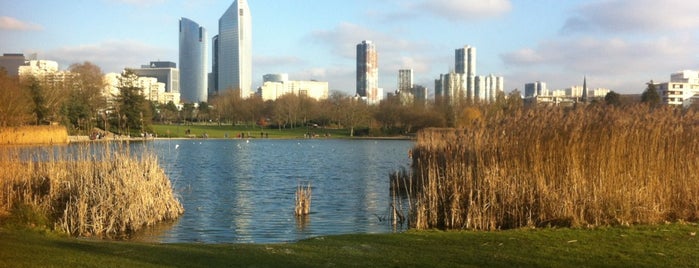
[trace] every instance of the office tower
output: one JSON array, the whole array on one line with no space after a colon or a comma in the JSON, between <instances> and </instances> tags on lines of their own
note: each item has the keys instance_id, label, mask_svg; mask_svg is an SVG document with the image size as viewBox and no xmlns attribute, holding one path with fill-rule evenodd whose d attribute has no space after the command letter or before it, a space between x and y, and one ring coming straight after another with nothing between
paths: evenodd
<instances>
[{"instance_id":1,"label":"office tower","mask_svg":"<svg viewBox=\"0 0 699 268\"><path fill-rule=\"evenodd\" d=\"M218 73L219 67L218 62L219 58L218 54L219 46L219 36L215 35L212 39L212 70L210 74L209 81L209 95L217 95L219 90L218 83Z\"/></svg>"},{"instance_id":2,"label":"office tower","mask_svg":"<svg viewBox=\"0 0 699 268\"><path fill-rule=\"evenodd\" d=\"M252 92L252 41L251 14L246 0L236 0L221 17L219 20L218 51L213 53L217 55L217 64L218 74L216 75L218 80L217 91L228 90L228 89L239 90L243 98L248 98Z\"/></svg>"},{"instance_id":3,"label":"office tower","mask_svg":"<svg viewBox=\"0 0 699 268\"><path fill-rule=\"evenodd\" d=\"M473 96L475 91L476 62L476 48L467 45L463 48L455 49L455 72L461 74L466 74L466 83L464 87L468 93L469 96Z\"/></svg>"},{"instance_id":4,"label":"office tower","mask_svg":"<svg viewBox=\"0 0 699 268\"><path fill-rule=\"evenodd\" d=\"M165 92L180 93L179 76L179 71L176 66L176 63L172 62L164 61L152 61L147 65L141 65L141 68L131 70L139 77L152 77L157 79L157 81L165 84Z\"/></svg>"},{"instance_id":5,"label":"office tower","mask_svg":"<svg viewBox=\"0 0 699 268\"><path fill-rule=\"evenodd\" d=\"M182 99L186 102L196 103L206 101L208 97L207 92L207 52L206 45L207 41L206 30L195 22L186 18L180 18L179 41L179 55L180 77L180 91Z\"/></svg>"},{"instance_id":6,"label":"office tower","mask_svg":"<svg viewBox=\"0 0 699 268\"><path fill-rule=\"evenodd\" d=\"M413 70L411 69L401 69L399 70L398 81L398 90L401 92L410 92L413 87Z\"/></svg>"},{"instance_id":7,"label":"office tower","mask_svg":"<svg viewBox=\"0 0 699 268\"><path fill-rule=\"evenodd\" d=\"M376 104L380 100L378 84L378 57L375 45L370 40L365 40L357 45L356 62L357 60L356 71L356 94L361 97L365 97L369 104Z\"/></svg>"}]
</instances>

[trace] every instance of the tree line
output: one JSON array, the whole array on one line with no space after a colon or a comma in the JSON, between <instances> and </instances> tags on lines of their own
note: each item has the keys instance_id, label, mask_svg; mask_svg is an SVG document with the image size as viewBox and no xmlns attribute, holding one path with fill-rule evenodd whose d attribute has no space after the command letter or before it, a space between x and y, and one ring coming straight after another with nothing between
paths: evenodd
<instances>
[{"instance_id":1,"label":"tree line","mask_svg":"<svg viewBox=\"0 0 699 268\"><path fill-rule=\"evenodd\" d=\"M390 96L377 105L369 105L358 98L334 90L327 99L318 100L302 95L288 94L271 101L264 101L259 95L243 99L238 90L226 90L210 98L210 102L176 104L171 102L162 104L147 101L137 82L138 77L127 68L119 77L118 93L111 97L103 93L107 83L100 68L89 62L71 64L66 75L59 79L31 77L21 79L9 76L4 70L0 70L0 100L4 105L0 106L0 126L55 124L64 124L72 135L89 135L97 128L121 134L137 135L152 131L151 123L168 124L190 124L247 125L253 127L270 128L327 127L347 129L350 135L397 135L415 132L426 127L465 127L486 117L501 114L514 113L524 107L520 92L516 90L507 95L500 91L493 102L481 102L458 96L453 99L440 99L403 103L399 96ZM652 81L646 89L642 100L656 107L661 102ZM591 104L622 105L620 95L612 91L604 99L594 100Z\"/></svg>"}]
</instances>

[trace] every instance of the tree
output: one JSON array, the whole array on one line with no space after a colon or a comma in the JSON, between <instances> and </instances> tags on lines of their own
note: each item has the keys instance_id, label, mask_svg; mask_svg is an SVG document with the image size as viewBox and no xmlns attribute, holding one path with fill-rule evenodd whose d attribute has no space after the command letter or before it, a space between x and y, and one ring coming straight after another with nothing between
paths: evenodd
<instances>
[{"instance_id":1,"label":"tree","mask_svg":"<svg viewBox=\"0 0 699 268\"><path fill-rule=\"evenodd\" d=\"M621 101L620 94L617 93L613 91L610 91L610 92L606 94L604 99L606 104L609 105L617 106L617 107L621 105Z\"/></svg>"},{"instance_id":2,"label":"tree","mask_svg":"<svg viewBox=\"0 0 699 268\"><path fill-rule=\"evenodd\" d=\"M44 91L42 86L37 78L31 77L29 81L29 93L30 93L33 106L33 111L36 121L36 125L45 123L48 119L48 113L49 109L46 103L43 91Z\"/></svg>"},{"instance_id":3,"label":"tree","mask_svg":"<svg viewBox=\"0 0 699 268\"><path fill-rule=\"evenodd\" d=\"M69 68L71 75L68 79L67 85L68 94L69 98L64 102L61 109L66 122L65 125L70 129L81 130L88 133L97 123L97 112L106 108L106 98L101 94L105 86L104 75L99 67L89 62L85 62L80 64L72 64Z\"/></svg>"},{"instance_id":4,"label":"tree","mask_svg":"<svg viewBox=\"0 0 699 268\"><path fill-rule=\"evenodd\" d=\"M120 127L120 132L125 133L142 133L150 130L152 114L150 103L145 98L143 94L143 90L138 84L138 78L133 71L126 69L119 78L119 89L120 93L116 100L117 110L115 114Z\"/></svg>"},{"instance_id":5,"label":"tree","mask_svg":"<svg viewBox=\"0 0 699 268\"><path fill-rule=\"evenodd\" d=\"M32 121L31 99L28 93L20 85L19 80L15 77L9 76L4 69L0 68L0 103L3 103L0 106L0 127L13 126L17 126L29 123Z\"/></svg>"},{"instance_id":6,"label":"tree","mask_svg":"<svg viewBox=\"0 0 699 268\"><path fill-rule=\"evenodd\" d=\"M660 105L661 101L660 96L657 91L655 85L652 80L647 84L647 86L646 90L643 93L641 97L641 102L647 104L651 107L656 107Z\"/></svg>"}]
</instances>

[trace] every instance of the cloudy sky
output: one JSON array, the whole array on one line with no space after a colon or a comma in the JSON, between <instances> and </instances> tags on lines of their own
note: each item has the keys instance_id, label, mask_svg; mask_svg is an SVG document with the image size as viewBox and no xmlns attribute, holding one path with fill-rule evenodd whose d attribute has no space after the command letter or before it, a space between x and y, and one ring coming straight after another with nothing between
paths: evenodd
<instances>
[{"instance_id":1,"label":"cloudy sky","mask_svg":"<svg viewBox=\"0 0 699 268\"><path fill-rule=\"evenodd\" d=\"M589 87L604 87L623 93L640 93L648 80L667 81L672 72L687 69L699 70L699 2L680 0L565 0L356 0L352 1L326 0L249 0L253 21L253 86L260 86L262 74L286 72L295 80L315 79L329 82L331 89L355 94L355 45L363 40L374 40L379 52L380 85L387 93L396 89L398 68L414 68L416 83L427 86L432 94L434 79L454 68L454 49L468 45L477 47L477 75L495 74L504 76L506 90L522 89L525 82L546 81L551 89L559 89L582 84L583 76L587 76ZM104 72L117 72L126 67L136 67L154 60L178 62L178 20L182 17L192 19L207 29L209 41L218 32L218 19L234 0L0 0L0 53L36 53L38 58L58 61L62 68L77 62L90 61L100 66Z\"/></svg>"}]
</instances>

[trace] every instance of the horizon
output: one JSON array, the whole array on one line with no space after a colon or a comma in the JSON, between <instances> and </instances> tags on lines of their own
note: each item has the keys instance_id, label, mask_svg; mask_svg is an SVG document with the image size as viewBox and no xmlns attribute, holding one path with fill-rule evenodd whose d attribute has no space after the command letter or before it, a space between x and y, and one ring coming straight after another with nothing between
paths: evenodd
<instances>
[{"instance_id":1,"label":"horizon","mask_svg":"<svg viewBox=\"0 0 699 268\"><path fill-rule=\"evenodd\" d=\"M356 1L351 3L319 0L295 1L249 0L253 29L253 88L260 87L263 74L288 73L291 80L310 80L327 81L331 89L355 95L355 46L363 40L372 40L377 46L379 65L379 85L387 94L397 89L398 69L414 69L415 83L427 87L429 97L434 95L434 79L454 69L454 50L469 44L477 48L476 75L494 74L504 76L506 94L517 88L523 93L524 84L539 81L546 82L550 89L561 89L582 84L585 76L589 88L606 88L622 94L640 94L648 81L666 82L675 71L699 69L699 21L694 17L699 11L699 3L688 3L678 0L660 2L651 0L547 1L410 0ZM178 64L178 23L180 18L188 18L203 26L209 34L207 42L208 72L211 68L211 38L218 33L218 19L234 1L140 0L55 1L48 2L33 0L12 2L0 0L0 53L22 53L26 56L36 53L40 59L57 61L63 70L73 63L88 61L97 65L106 73L139 67L152 61L171 61Z\"/></svg>"}]
</instances>

